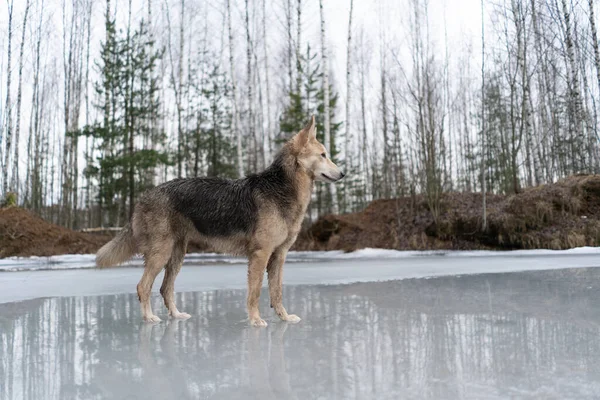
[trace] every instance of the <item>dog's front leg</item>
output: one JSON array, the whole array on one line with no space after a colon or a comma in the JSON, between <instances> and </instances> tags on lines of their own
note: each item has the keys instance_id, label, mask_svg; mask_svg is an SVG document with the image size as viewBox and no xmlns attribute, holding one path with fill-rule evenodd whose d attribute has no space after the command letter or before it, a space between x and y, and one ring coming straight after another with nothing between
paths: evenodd
<instances>
[{"instance_id":1,"label":"dog's front leg","mask_svg":"<svg viewBox=\"0 0 600 400\"><path fill-rule=\"evenodd\" d=\"M262 287L264 272L268 262L271 252L264 250L256 250L249 255L248 279L247 310L250 324L254 326L262 327L267 326L266 322L260 318L259 309L258 305L259 305L260 292Z\"/></svg>"},{"instance_id":2,"label":"dog's front leg","mask_svg":"<svg viewBox=\"0 0 600 400\"><path fill-rule=\"evenodd\" d=\"M282 303L282 291L283 267L287 253L287 247L285 250L279 249L272 254L267 267L269 288L271 305L281 320L291 322L298 322L301 320L298 316L288 314Z\"/></svg>"}]
</instances>

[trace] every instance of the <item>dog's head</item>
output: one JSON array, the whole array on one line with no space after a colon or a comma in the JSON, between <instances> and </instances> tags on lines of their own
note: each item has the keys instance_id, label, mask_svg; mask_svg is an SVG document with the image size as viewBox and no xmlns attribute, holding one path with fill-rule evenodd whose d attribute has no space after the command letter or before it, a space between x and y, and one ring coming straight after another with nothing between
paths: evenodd
<instances>
[{"instance_id":1,"label":"dog's head","mask_svg":"<svg viewBox=\"0 0 600 400\"><path fill-rule=\"evenodd\" d=\"M293 137L291 143L298 162L303 169L315 180L332 183L341 180L345 175L336 164L332 162L327 153L325 146L318 141L316 137L316 125L314 115L306 127Z\"/></svg>"}]
</instances>

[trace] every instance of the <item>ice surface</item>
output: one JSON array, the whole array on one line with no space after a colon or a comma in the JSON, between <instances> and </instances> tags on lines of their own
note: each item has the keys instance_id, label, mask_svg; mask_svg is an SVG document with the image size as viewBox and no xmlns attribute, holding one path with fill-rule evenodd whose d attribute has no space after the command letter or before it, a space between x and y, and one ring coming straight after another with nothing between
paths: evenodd
<instances>
[{"instance_id":1,"label":"ice surface","mask_svg":"<svg viewBox=\"0 0 600 400\"><path fill-rule=\"evenodd\" d=\"M86 295L76 287L91 288L86 277L96 277L97 286L119 281L130 274L139 280L140 269L128 268L101 271L87 270L25 272L0 274L0 280L21 276L24 281L10 281L22 289L50 276L61 276L63 296L0 304L0 399L286 399L600 399L600 268L585 268L469 275L336 285L285 285L283 298L288 310L304 318L298 325L277 322L269 308L267 290L262 291L261 312L270 325L266 328L250 328L244 320L245 290L232 288L184 292L176 295L180 309L192 314L190 321L167 321L155 326L142 323L136 294L97 295L102 289ZM318 282L322 276L354 276L357 270L370 270L373 276L385 274L399 260L355 261L289 264L285 280ZM540 256L509 259L497 256L456 258L416 257L405 259L402 269L414 262L416 270L450 262L449 270L457 270L463 260L474 260L472 265L489 271L489 265L513 264L512 268L542 266L557 258ZM202 287L207 267L187 268L193 275L182 274L186 285ZM243 265L219 266L226 279L242 274L235 282L244 282ZM152 304L160 318L167 317L161 299L155 294ZM566 265L577 260L595 258L570 255L559 259Z\"/></svg>"},{"instance_id":2,"label":"ice surface","mask_svg":"<svg viewBox=\"0 0 600 400\"><path fill-rule=\"evenodd\" d=\"M527 256L522 252L474 256L469 252L462 256L453 253L451 257L419 253L421 256L374 257L368 252L363 256L344 259L344 254L322 261L312 254L297 253L292 257L295 261L286 263L284 274L284 285L319 284L338 284L420 278L451 275L495 273L517 271L591 267L600 266L600 258L597 252L559 252L555 254ZM99 295L125 293L134 293L142 273L141 268L128 266L105 269L87 268L76 268L77 263L71 259L74 267L65 269L45 270L26 269L18 272L0 273L0 303L42 297ZM224 289L242 289L246 287L246 265L239 263L206 263L203 255L197 260L193 254L187 260L176 282L176 291L190 291ZM157 277L157 283L162 281L162 273Z\"/></svg>"},{"instance_id":3,"label":"ice surface","mask_svg":"<svg viewBox=\"0 0 600 400\"><path fill-rule=\"evenodd\" d=\"M600 251L594 247L566 251L464 252L403 252L375 249L353 252L292 253L284 271L284 296L287 309L303 318L297 326L281 323L273 317L265 287L261 297L261 315L271 324L266 329L250 328L245 320L246 265L243 259L213 254L189 254L176 283L178 308L193 315L189 321L169 321L153 326L142 323L135 289L142 272L137 258L128 266L100 270L93 268L93 255L0 260L0 268L10 272L0 273L0 399L7 399L214 399L490 399L521 398L600 399L600 267ZM168 319L158 291L162 273L155 284L152 300L155 311L164 320Z\"/></svg>"}]
</instances>

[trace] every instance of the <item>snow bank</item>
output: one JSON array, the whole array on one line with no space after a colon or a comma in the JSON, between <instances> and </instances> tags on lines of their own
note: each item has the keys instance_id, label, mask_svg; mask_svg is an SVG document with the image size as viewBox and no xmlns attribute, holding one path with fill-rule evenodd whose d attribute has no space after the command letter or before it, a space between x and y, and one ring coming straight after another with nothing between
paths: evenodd
<instances>
[{"instance_id":1,"label":"snow bank","mask_svg":"<svg viewBox=\"0 0 600 400\"><path fill-rule=\"evenodd\" d=\"M600 248L592 247L583 247L566 250L544 250L484 251L404 251L368 248L349 253L345 253L341 251L306 251L290 252L287 258L287 262L315 262L345 260L401 259L413 257L461 257L465 258L478 257L528 257L572 255L579 255L583 256L600 255ZM0 259L0 271L11 272L21 271L78 269L95 268L95 254L87 255L65 255L45 257L13 257ZM184 265L243 264L247 261L243 258L214 253L193 253L186 256ZM124 265L128 266L141 267L143 263L141 257L135 257Z\"/></svg>"}]
</instances>

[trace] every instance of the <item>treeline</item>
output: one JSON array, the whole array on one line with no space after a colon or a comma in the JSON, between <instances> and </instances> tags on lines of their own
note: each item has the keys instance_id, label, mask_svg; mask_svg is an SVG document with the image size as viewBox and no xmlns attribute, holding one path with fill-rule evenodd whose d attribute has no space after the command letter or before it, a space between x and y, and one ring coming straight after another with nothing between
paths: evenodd
<instances>
[{"instance_id":1,"label":"treeline","mask_svg":"<svg viewBox=\"0 0 600 400\"><path fill-rule=\"evenodd\" d=\"M480 2L481 25L457 35L447 10L451 2L419 0L359 2L346 0L330 5L322 0L224 0L216 3L197 0L103 0L8 0L0 38L4 59L0 73L0 151L2 199L11 191L17 194L18 203L52 221L73 228L122 225L129 217L136 199L145 189L175 177L202 176L238 177L264 169L281 143L303 126L311 114L317 115L319 137L349 176L339 185L318 185L309 218L327 213L356 211L376 199L424 193L434 218L439 211L441 194L450 191L481 191L510 193L576 173L597 173L600 169L597 102L600 98L600 59L594 3L571 0ZM345 37L337 37L343 24Z\"/></svg>"}]
</instances>

